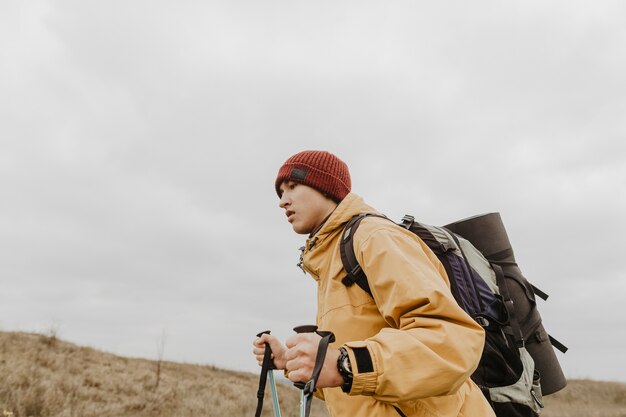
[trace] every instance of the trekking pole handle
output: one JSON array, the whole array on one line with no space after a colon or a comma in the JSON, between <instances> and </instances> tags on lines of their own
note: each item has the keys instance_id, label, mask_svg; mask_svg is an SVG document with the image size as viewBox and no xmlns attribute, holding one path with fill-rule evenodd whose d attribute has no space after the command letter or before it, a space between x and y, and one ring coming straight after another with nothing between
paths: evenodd
<instances>
[{"instance_id":1,"label":"trekking pole handle","mask_svg":"<svg viewBox=\"0 0 626 417\"><path fill-rule=\"evenodd\" d=\"M314 325L300 325L302 326L298 326L293 329L296 333L310 333L317 332L318 326Z\"/></svg>"},{"instance_id":2,"label":"trekking pole handle","mask_svg":"<svg viewBox=\"0 0 626 417\"><path fill-rule=\"evenodd\" d=\"M273 371L276 367L274 363L271 359L271 354L272 354L270 345L266 341L265 346L264 362L268 356L269 357L267 360L267 377L269 378L272 400L273 409L275 417L281 417L280 407L279 403L277 390L276 385L274 378ZM270 329L257 334L257 337L260 337L264 334L269 334L271 333Z\"/></svg>"},{"instance_id":3,"label":"trekking pole handle","mask_svg":"<svg viewBox=\"0 0 626 417\"><path fill-rule=\"evenodd\" d=\"M333 333L329 331L320 331L316 325L301 325L303 326L298 326L293 329L296 333L314 333L318 334L321 338L328 338L328 343L332 343L335 341L335 337ZM295 382L294 385L295 387L304 391L305 395L311 394L316 389L317 379L321 370L322 363L318 364L316 362L316 367L319 368L314 374L310 380L306 383L302 382ZM319 351L316 361L323 360L323 355L324 357L326 352L325 348L322 357L319 357ZM327 344L323 345L327 347Z\"/></svg>"},{"instance_id":4,"label":"trekking pole handle","mask_svg":"<svg viewBox=\"0 0 626 417\"><path fill-rule=\"evenodd\" d=\"M265 389L267 380L268 374L272 372L272 368L274 365L271 359L271 349L268 343L265 343L265 350L264 352L259 381L259 385L257 393L257 406L255 414L255 417L260 417L262 412ZM260 337L264 334L268 334L271 332L268 330L257 334L257 337Z\"/></svg>"},{"instance_id":5,"label":"trekking pole handle","mask_svg":"<svg viewBox=\"0 0 626 417\"><path fill-rule=\"evenodd\" d=\"M300 334L301 333L312 333L317 332L318 327L315 325L302 325L294 328L293 329L296 333ZM305 390L306 383L302 382L294 382L295 383L293 385L297 388L301 390Z\"/></svg>"},{"instance_id":6,"label":"trekking pole handle","mask_svg":"<svg viewBox=\"0 0 626 417\"><path fill-rule=\"evenodd\" d=\"M271 348L269 344L270 343L265 342L266 355L268 351L271 359ZM271 334L271 332L270 330L266 330L257 334L257 338L258 336L259 338L264 334ZM269 369L272 370L272 369L276 369L276 367L273 361L273 360L270 359Z\"/></svg>"}]
</instances>

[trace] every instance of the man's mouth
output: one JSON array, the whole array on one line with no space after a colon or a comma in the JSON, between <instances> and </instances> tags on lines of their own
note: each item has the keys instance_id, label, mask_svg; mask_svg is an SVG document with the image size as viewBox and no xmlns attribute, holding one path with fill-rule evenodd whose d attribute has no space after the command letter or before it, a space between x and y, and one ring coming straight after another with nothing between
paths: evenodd
<instances>
[{"instance_id":1,"label":"man's mouth","mask_svg":"<svg viewBox=\"0 0 626 417\"><path fill-rule=\"evenodd\" d=\"M293 221L292 220L292 216L296 213L290 210L287 210L285 214L286 214L287 217L289 222Z\"/></svg>"}]
</instances>

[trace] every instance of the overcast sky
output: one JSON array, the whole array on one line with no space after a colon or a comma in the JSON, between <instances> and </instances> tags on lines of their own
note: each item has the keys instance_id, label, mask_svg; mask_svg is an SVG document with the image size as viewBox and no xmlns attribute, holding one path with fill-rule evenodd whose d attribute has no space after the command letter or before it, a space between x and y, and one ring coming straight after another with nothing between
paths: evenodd
<instances>
[{"instance_id":1,"label":"overcast sky","mask_svg":"<svg viewBox=\"0 0 626 417\"><path fill-rule=\"evenodd\" d=\"M62 339L123 355L156 358L160 342L164 340L164 358L257 372L250 346L256 332L267 329L286 339L294 326L315 321L315 282L295 267L303 237L294 234L279 207L273 184L279 166L293 153L307 149L326 149L338 155L350 165L354 191L395 220L409 212L425 223L440 225L479 213L500 211L522 270L529 280L552 296L539 305L547 330L571 348L565 356L558 353L567 377L626 381L625 326L626 275L623 262L626 227L626 5L623 1L428 2L402 1L75 1L1 1L0 11L0 331L56 331Z\"/></svg>"}]
</instances>

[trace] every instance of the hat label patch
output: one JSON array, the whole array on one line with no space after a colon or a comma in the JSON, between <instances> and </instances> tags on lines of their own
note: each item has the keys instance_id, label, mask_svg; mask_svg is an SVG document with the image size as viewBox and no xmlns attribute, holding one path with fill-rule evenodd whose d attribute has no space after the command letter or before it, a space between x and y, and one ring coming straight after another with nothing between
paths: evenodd
<instances>
[{"instance_id":1,"label":"hat label patch","mask_svg":"<svg viewBox=\"0 0 626 417\"><path fill-rule=\"evenodd\" d=\"M293 168L291 172L290 178L293 180L300 181L304 181L308 171L307 169L299 168Z\"/></svg>"}]
</instances>

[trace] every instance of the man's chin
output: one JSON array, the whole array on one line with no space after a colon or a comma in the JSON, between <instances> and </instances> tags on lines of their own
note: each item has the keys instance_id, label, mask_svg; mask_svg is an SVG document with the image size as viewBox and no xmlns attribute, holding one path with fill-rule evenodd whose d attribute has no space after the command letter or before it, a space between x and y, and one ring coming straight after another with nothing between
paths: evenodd
<instances>
[{"instance_id":1,"label":"man's chin","mask_svg":"<svg viewBox=\"0 0 626 417\"><path fill-rule=\"evenodd\" d=\"M298 225L292 223L292 227L295 233L302 235L305 235L310 233L310 229L309 231L308 229Z\"/></svg>"}]
</instances>

